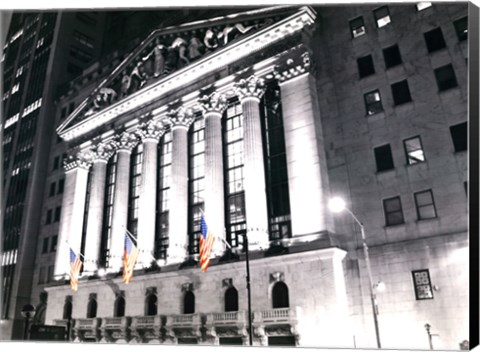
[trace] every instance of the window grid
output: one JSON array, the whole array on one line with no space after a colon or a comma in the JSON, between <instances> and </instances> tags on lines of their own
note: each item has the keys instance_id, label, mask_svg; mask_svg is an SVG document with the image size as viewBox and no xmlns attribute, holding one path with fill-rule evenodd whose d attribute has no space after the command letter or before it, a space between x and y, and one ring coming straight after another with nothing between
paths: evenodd
<instances>
[{"instance_id":1,"label":"window grid","mask_svg":"<svg viewBox=\"0 0 480 352\"><path fill-rule=\"evenodd\" d=\"M420 220L436 218L437 216L432 190L424 190L426 191L416 192L414 195L417 213L417 219Z\"/></svg>"},{"instance_id":2,"label":"window grid","mask_svg":"<svg viewBox=\"0 0 480 352\"><path fill-rule=\"evenodd\" d=\"M138 206L140 190L143 156L143 145L139 144L133 151L131 158L130 190L129 195L129 201L128 230L135 236L137 235L138 215Z\"/></svg>"},{"instance_id":3,"label":"window grid","mask_svg":"<svg viewBox=\"0 0 480 352\"><path fill-rule=\"evenodd\" d=\"M384 209L386 224L386 226L391 226L405 223L404 222L402 207L400 197L394 197L387 199L383 200Z\"/></svg>"},{"instance_id":4,"label":"window grid","mask_svg":"<svg viewBox=\"0 0 480 352\"><path fill-rule=\"evenodd\" d=\"M361 16L354 19L349 22L350 26L350 30L351 32L352 38L356 38L366 34L366 30L362 16Z\"/></svg>"},{"instance_id":5,"label":"window grid","mask_svg":"<svg viewBox=\"0 0 480 352\"><path fill-rule=\"evenodd\" d=\"M199 243L201 231L200 224L201 217L204 206L204 191L205 187L204 183L205 169L204 161L205 153L205 123L202 116L195 121L191 127L189 137L189 203L190 207L189 226L189 254L199 254Z\"/></svg>"},{"instance_id":6,"label":"window grid","mask_svg":"<svg viewBox=\"0 0 480 352\"><path fill-rule=\"evenodd\" d=\"M423 162L425 161L425 157L420 136L416 136L403 141L404 145L405 155L406 155L407 165L411 165Z\"/></svg>"},{"instance_id":7,"label":"window grid","mask_svg":"<svg viewBox=\"0 0 480 352\"><path fill-rule=\"evenodd\" d=\"M413 283L414 284L416 300L433 299L433 292L428 268L423 270L412 271Z\"/></svg>"},{"instance_id":8,"label":"window grid","mask_svg":"<svg viewBox=\"0 0 480 352\"><path fill-rule=\"evenodd\" d=\"M377 27L377 28L381 28L387 25L391 22L389 11L387 6L383 6L373 11L374 15Z\"/></svg>"},{"instance_id":9,"label":"window grid","mask_svg":"<svg viewBox=\"0 0 480 352\"><path fill-rule=\"evenodd\" d=\"M110 159L107 165L107 171L105 193L105 200L104 213L102 237L102 254L101 258L105 262L101 263L107 267L109 266L109 251L111 240L112 233L111 232L113 213L113 207L115 187L117 155L115 153Z\"/></svg>"},{"instance_id":10,"label":"window grid","mask_svg":"<svg viewBox=\"0 0 480 352\"><path fill-rule=\"evenodd\" d=\"M366 112L368 116L373 115L375 114L383 111L383 107L382 105L381 98L379 90L375 90L367 93L364 95L364 99L366 108Z\"/></svg>"},{"instance_id":11,"label":"window grid","mask_svg":"<svg viewBox=\"0 0 480 352\"><path fill-rule=\"evenodd\" d=\"M226 190L225 194L227 207L226 210L226 234L227 240L232 247L237 247L244 244L242 235L246 232L246 227L245 204L243 178L243 117L241 104L237 101L231 101L226 111L226 118L224 121L224 139L225 163L224 162Z\"/></svg>"},{"instance_id":12,"label":"window grid","mask_svg":"<svg viewBox=\"0 0 480 352\"><path fill-rule=\"evenodd\" d=\"M172 150L171 131L167 131L162 137L159 144L159 151L158 155L159 159L158 178L157 217L156 228L156 234L155 257L159 259L167 259L167 250L169 243L168 239L169 233L169 205L168 201L170 184Z\"/></svg>"}]
</instances>

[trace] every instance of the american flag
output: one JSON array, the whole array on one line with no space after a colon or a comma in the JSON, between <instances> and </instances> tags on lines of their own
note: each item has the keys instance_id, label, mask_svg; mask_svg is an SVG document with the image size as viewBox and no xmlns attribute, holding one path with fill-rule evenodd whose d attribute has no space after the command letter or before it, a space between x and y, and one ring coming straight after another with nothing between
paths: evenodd
<instances>
[{"instance_id":1,"label":"american flag","mask_svg":"<svg viewBox=\"0 0 480 352\"><path fill-rule=\"evenodd\" d=\"M201 225L200 248L200 261L201 271L204 272L206 271L210 263L210 255L212 247L215 241L215 237L213 234L208 228L207 224L203 215L201 217Z\"/></svg>"},{"instance_id":2,"label":"american flag","mask_svg":"<svg viewBox=\"0 0 480 352\"><path fill-rule=\"evenodd\" d=\"M138 250L127 231L125 234L124 261L123 278L124 283L128 284L133 276L133 272L136 262L138 255Z\"/></svg>"},{"instance_id":3,"label":"american flag","mask_svg":"<svg viewBox=\"0 0 480 352\"><path fill-rule=\"evenodd\" d=\"M70 286L73 291L77 291L78 290L79 274L82 266L82 262L79 255L77 254L70 248Z\"/></svg>"}]
</instances>

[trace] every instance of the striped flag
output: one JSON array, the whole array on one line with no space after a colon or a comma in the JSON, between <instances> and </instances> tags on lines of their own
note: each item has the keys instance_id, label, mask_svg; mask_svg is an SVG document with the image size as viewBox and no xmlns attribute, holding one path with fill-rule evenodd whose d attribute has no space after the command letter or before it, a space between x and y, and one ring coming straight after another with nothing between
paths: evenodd
<instances>
[{"instance_id":1,"label":"striped flag","mask_svg":"<svg viewBox=\"0 0 480 352\"><path fill-rule=\"evenodd\" d=\"M73 291L78 291L79 274L82 267L82 262L79 255L77 254L70 248L70 286Z\"/></svg>"},{"instance_id":2,"label":"striped flag","mask_svg":"<svg viewBox=\"0 0 480 352\"><path fill-rule=\"evenodd\" d=\"M133 276L133 272L136 262L138 255L138 250L127 232L125 234L124 261L123 278L124 283L128 284Z\"/></svg>"},{"instance_id":3,"label":"striped flag","mask_svg":"<svg viewBox=\"0 0 480 352\"><path fill-rule=\"evenodd\" d=\"M205 220L204 215L201 215L201 225L200 248L200 261L201 271L204 272L206 271L210 263L210 256L212 247L215 241L215 237L211 231L208 228L207 224Z\"/></svg>"}]
</instances>

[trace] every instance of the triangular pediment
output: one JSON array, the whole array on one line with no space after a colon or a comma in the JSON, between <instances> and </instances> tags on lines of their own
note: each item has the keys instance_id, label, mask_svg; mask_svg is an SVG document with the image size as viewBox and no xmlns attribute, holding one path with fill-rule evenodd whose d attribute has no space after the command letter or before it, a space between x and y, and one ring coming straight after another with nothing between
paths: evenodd
<instances>
[{"instance_id":1,"label":"triangular pediment","mask_svg":"<svg viewBox=\"0 0 480 352\"><path fill-rule=\"evenodd\" d=\"M167 80L178 72L216 55L223 50L259 33L299 11L299 6L277 6L214 18L161 29L156 29L132 51L122 61L89 95L57 129L57 133L61 135L87 120L102 113L112 106L121 104L123 100L128 100L132 95L136 95L161 81Z\"/></svg>"}]
</instances>

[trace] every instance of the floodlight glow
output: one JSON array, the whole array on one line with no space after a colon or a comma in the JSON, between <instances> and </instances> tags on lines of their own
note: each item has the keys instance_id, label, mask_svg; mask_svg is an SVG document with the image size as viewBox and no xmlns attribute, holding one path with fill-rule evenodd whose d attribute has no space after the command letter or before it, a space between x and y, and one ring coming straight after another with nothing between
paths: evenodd
<instances>
[{"instance_id":1,"label":"floodlight glow","mask_svg":"<svg viewBox=\"0 0 480 352\"><path fill-rule=\"evenodd\" d=\"M345 208L345 203L343 199L339 197L333 197L329 202L329 207L330 211L335 212L333 213L338 213L344 210Z\"/></svg>"},{"instance_id":2,"label":"floodlight glow","mask_svg":"<svg viewBox=\"0 0 480 352\"><path fill-rule=\"evenodd\" d=\"M98 276L103 277L106 275L106 270L104 268L100 268L98 271Z\"/></svg>"},{"instance_id":3,"label":"floodlight glow","mask_svg":"<svg viewBox=\"0 0 480 352\"><path fill-rule=\"evenodd\" d=\"M379 281L376 285L376 290L379 292L384 292L386 288L385 283L383 281Z\"/></svg>"}]
</instances>

